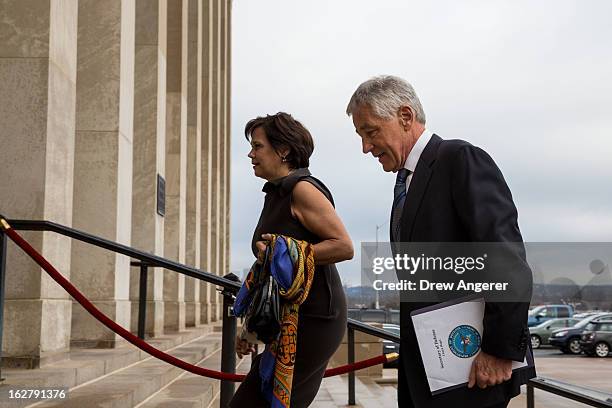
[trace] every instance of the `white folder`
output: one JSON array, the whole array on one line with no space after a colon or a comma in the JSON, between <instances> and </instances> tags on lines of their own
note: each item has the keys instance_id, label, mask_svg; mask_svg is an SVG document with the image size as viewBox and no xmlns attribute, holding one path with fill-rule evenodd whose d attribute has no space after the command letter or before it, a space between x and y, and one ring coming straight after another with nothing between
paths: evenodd
<instances>
[{"instance_id":1,"label":"white folder","mask_svg":"<svg viewBox=\"0 0 612 408\"><path fill-rule=\"evenodd\" d=\"M485 302L483 298L469 297L435 305L425 308L413 311L411 315L422 359L431 393L434 395L467 385L473 360L480 350L483 330L483 322ZM533 357L528 347L524 362L513 362L513 370L533 366Z\"/></svg>"}]
</instances>

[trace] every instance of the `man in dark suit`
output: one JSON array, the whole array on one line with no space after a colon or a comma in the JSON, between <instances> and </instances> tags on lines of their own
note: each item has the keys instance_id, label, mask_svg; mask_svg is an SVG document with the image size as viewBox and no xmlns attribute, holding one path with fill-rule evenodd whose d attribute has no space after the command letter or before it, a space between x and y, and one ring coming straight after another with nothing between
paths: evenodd
<instances>
[{"instance_id":1,"label":"man in dark suit","mask_svg":"<svg viewBox=\"0 0 612 408\"><path fill-rule=\"evenodd\" d=\"M527 283L525 298L530 299L532 275L526 261L517 219L517 211L503 176L489 155L481 149L461 140L443 140L425 127L425 115L419 100L412 86L401 78L390 76L379 76L362 83L354 93L347 107L347 115L352 116L356 131L362 139L363 154L371 153L379 161L386 172L397 172L390 226L390 242L450 242L519 243L520 250L513 252L513 278ZM401 340L398 379L398 407L506 407L510 399L520 393L520 385L535 375L535 369L511 370L512 361L524 361L528 345L527 315L529 303L524 301L486 302L481 348L472 365L468 386L431 396L412 323L410 312L429 304L402 301L400 311Z\"/></svg>"}]
</instances>

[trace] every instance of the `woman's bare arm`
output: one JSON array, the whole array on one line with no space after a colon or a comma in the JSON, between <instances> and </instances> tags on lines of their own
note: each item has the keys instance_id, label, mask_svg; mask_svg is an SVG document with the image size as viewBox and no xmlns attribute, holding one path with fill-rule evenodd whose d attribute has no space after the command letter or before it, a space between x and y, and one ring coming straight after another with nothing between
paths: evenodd
<instances>
[{"instance_id":1,"label":"woman's bare arm","mask_svg":"<svg viewBox=\"0 0 612 408\"><path fill-rule=\"evenodd\" d=\"M315 264L330 264L352 259L354 254L352 242L343 224L329 200L315 187L307 181L299 181L293 189L291 210L294 216L310 231L319 237L322 241L314 245ZM265 251L267 243L272 237L268 234L263 234L260 241L256 242L256 246L261 253Z\"/></svg>"},{"instance_id":2,"label":"woman's bare arm","mask_svg":"<svg viewBox=\"0 0 612 408\"><path fill-rule=\"evenodd\" d=\"M292 202L292 211L295 217L310 231L322 240L314 246L316 264L326 264L339 262L353 258L354 252L352 242L343 224L330 201L314 185L306 181L299 181L293 189Z\"/></svg>"}]
</instances>

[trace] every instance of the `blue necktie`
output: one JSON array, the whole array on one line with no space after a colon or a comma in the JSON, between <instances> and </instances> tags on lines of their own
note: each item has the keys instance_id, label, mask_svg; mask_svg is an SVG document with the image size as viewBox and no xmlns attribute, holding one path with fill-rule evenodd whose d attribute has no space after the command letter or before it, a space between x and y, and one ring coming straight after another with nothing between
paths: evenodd
<instances>
[{"instance_id":1,"label":"blue necktie","mask_svg":"<svg viewBox=\"0 0 612 408\"><path fill-rule=\"evenodd\" d=\"M400 242L400 223L406 196L406 181L411 172L411 171L405 168L401 168L397 173L396 183L394 189L394 197L391 218L391 232L394 242Z\"/></svg>"}]
</instances>

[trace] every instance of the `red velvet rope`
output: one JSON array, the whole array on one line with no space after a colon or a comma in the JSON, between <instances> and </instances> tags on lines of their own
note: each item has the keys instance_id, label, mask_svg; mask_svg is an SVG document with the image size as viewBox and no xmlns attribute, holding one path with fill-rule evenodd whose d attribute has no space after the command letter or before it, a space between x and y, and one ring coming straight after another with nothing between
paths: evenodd
<instances>
[{"instance_id":1,"label":"red velvet rope","mask_svg":"<svg viewBox=\"0 0 612 408\"><path fill-rule=\"evenodd\" d=\"M324 377L329 377L344 374L349 372L358 370L366 368L383 363L394 360L398 356L394 353L380 355L375 357L350 364L328 369L325 372Z\"/></svg>"},{"instance_id":2,"label":"red velvet rope","mask_svg":"<svg viewBox=\"0 0 612 408\"><path fill-rule=\"evenodd\" d=\"M170 355L152 346L119 325L104 314L98 309L74 286L39 253L2 219L2 228L9 237L25 252L94 317L106 326L129 342L153 356L175 366L195 374L221 380L240 382L245 378L245 374L232 374L208 369L191 364ZM394 356L381 355L376 357L350 364L326 370L325 377L338 375L376 365L397 358Z\"/></svg>"}]
</instances>

